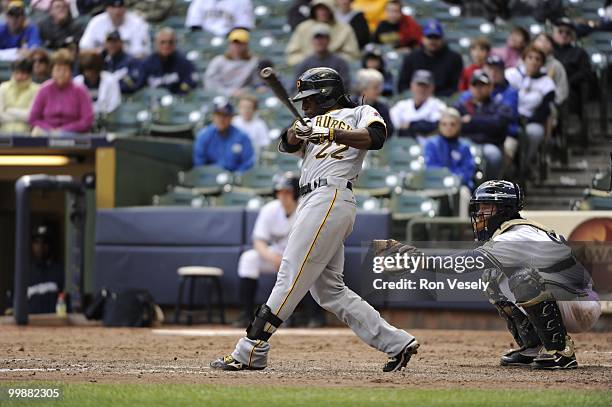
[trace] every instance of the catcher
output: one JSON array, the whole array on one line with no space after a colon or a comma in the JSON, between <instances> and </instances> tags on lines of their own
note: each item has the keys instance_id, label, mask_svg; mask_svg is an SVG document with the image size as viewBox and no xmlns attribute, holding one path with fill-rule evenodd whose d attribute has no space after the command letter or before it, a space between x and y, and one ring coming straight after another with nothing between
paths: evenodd
<instances>
[{"instance_id":1,"label":"catcher","mask_svg":"<svg viewBox=\"0 0 612 407\"><path fill-rule=\"evenodd\" d=\"M569 369L577 367L573 341L567 333L587 331L596 323L601 313L601 307L597 294L593 291L590 276L583 266L575 258L570 248L565 243L565 239L546 227L521 217L519 213L523 208L523 194L518 185L508 181L495 180L485 182L476 189L470 201L470 213L475 239L485 243L474 250L458 253L451 253L451 256L481 256L485 259L482 279L489 284L486 291L489 300L495 307L519 346L502 355L500 362L501 366L528 366L538 369ZM391 240L376 242L377 254L406 253L411 256L422 255L423 250ZM440 269L435 271L454 272Z\"/></svg>"}]
</instances>

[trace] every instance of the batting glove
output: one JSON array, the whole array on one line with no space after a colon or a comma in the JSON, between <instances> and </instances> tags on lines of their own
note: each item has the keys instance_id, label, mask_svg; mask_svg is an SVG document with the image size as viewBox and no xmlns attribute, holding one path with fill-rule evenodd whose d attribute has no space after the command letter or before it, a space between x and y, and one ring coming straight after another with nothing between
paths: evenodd
<instances>
[{"instance_id":1,"label":"batting glove","mask_svg":"<svg viewBox=\"0 0 612 407\"><path fill-rule=\"evenodd\" d=\"M310 118L303 119L306 124L302 124L300 120L297 120L294 122L293 129L297 138L308 141L315 144L322 144L329 141L333 142L335 138L333 129L328 128L319 126L313 126Z\"/></svg>"}]
</instances>

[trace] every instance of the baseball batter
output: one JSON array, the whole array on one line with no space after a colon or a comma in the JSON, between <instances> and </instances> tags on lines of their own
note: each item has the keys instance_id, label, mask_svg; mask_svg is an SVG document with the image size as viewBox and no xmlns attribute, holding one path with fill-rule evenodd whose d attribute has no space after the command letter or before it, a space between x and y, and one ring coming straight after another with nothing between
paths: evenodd
<instances>
[{"instance_id":1,"label":"baseball batter","mask_svg":"<svg viewBox=\"0 0 612 407\"><path fill-rule=\"evenodd\" d=\"M244 337L240 339L232 353L210 363L211 368L234 371L266 368L270 345L268 340L278 327L293 313L294 309L308 290L323 308L333 313L353 330L364 342L388 355L389 359L382 369L386 372L402 370L419 347L417 340L410 334L387 323L376 310L345 285L343 280L344 240L351 233L356 213L356 205L351 186L356 179L367 151L381 149L387 137L385 123L376 110L369 106L355 106L346 94L341 77L335 70L328 68L313 68L303 73L297 81L298 94L292 100L302 102L302 109L307 117L305 125L296 120L293 126L282 133L279 151L298 155L303 158L300 192L301 196L297 212L281 262L276 283L267 302L259 308Z\"/></svg>"}]
</instances>

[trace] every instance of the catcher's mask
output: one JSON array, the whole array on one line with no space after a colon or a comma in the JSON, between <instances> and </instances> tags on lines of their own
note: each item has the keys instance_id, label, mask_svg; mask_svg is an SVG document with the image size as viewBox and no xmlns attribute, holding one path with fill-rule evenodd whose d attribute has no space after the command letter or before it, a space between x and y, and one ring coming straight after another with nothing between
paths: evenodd
<instances>
[{"instance_id":1,"label":"catcher's mask","mask_svg":"<svg viewBox=\"0 0 612 407\"><path fill-rule=\"evenodd\" d=\"M523 209L524 201L523 195L520 188L516 183L500 180L492 180L484 183L475 190L470 201L469 210L475 239L479 241L485 241L491 238L497 229L505 222L512 219L520 218L519 211Z\"/></svg>"}]
</instances>

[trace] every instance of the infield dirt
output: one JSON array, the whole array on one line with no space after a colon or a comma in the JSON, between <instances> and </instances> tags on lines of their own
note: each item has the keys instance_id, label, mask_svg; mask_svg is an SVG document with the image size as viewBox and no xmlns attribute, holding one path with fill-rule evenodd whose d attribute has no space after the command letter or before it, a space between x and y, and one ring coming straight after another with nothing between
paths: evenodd
<instances>
[{"instance_id":1,"label":"infield dirt","mask_svg":"<svg viewBox=\"0 0 612 407\"><path fill-rule=\"evenodd\" d=\"M0 326L0 381L53 381L121 383L200 383L226 385L381 387L447 388L452 387L508 389L530 388L598 389L605 390L612 388L612 333L573 334L579 365L577 370L548 372L517 368L503 368L498 365L499 355L512 346L511 335L502 331L412 330L422 345L419 352L402 373L384 374L380 370L387 356L363 344L349 329L290 330L282 328L271 340L272 349L268 368L262 371L236 372L217 372L207 367L210 360L230 352L243 331L224 327L196 327L188 329L115 329L96 327L18 327Z\"/></svg>"}]
</instances>

